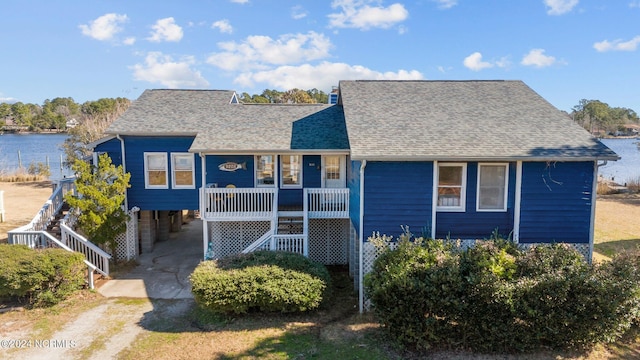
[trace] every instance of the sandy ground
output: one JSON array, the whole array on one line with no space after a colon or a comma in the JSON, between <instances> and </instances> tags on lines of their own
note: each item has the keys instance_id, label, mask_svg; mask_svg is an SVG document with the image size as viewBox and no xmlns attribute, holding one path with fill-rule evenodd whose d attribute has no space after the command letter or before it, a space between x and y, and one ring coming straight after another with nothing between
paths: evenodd
<instances>
[{"instance_id":1,"label":"sandy ground","mask_svg":"<svg viewBox=\"0 0 640 360\"><path fill-rule=\"evenodd\" d=\"M30 182L16 183L0 182L0 191L4 191L5 222L0 223L0 242L6 242L7 236L7 231L28 224L38 212L52 193L53 188L51 182L46 181L40 182Z\"/></svg>"}]
</instances>

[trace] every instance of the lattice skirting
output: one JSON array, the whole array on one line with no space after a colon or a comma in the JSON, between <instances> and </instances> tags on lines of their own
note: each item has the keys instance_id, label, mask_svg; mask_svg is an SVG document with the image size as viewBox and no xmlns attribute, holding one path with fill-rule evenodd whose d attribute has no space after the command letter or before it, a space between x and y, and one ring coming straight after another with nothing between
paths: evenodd
<instances>
[{"instance_id":1,"label":"lattice skirting","mask_svg":"<svg viewBox=\"0 0 640 360\"><path fill-rule=\"evenodd\" d=\"M309 245L309 259L328 265L341 264L348 264L348 245L350 232L349 228L350 222L348 219L309 219L309 233L308 237Z\"/></svg>"},{"instance_id":2,"label":"lattice skirting","mask_svg":"<svg viewBox=\"0 0 640 360\"><path fill-rule=\"evenodd\" d=\"M233 254L239 253L271 229L271 221L241 221L239 222L231 221L229 222L209 222L208 228L209 232L209 239L210 243L207 258L218 258Z\"/></svg>"},{"instance_id":3,"label":"lattice skirting","mask_svg":"<svg viewBox=\"0 0 640 360\"><path fill-rule=\"evenodd\" d=\"M135 207L128 212L130 219L127 223L126 231L123 233L117 236L116 240L117 244L115 254L110 254L118 260L124 260L126 261L136 259L139 255L138 219L139 208Z\"/></svg>"}]
</instances>

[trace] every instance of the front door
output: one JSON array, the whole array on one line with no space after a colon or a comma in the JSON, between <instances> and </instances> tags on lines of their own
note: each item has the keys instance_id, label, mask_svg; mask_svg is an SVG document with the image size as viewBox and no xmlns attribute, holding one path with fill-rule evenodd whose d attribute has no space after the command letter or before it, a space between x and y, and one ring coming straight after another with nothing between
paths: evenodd
<instances>
[{"instance_id":1,"label":"front door","mask_svg":"<svg viewBox=\"0 0 640 360\"><path fill-rule=\"evenodd\" d=\"M346 183L345 156L339 155L327 155L322 157L322 188L346 188Z\"/></svg>"}]
</instances>

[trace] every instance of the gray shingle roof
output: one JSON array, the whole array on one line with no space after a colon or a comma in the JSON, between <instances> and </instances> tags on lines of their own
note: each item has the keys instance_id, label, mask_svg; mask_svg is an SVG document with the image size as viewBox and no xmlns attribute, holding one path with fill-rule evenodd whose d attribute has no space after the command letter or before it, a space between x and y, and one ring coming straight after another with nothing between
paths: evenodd
<instances>
[{"instance_id":1,"label":"gray shingle roof","mask_svg":"<svg viewBox=\"0 0 640 360\"><path fill-rule=\"evenodd\" d=\"M348 151L349 145L341 107L322 104L230 104L234 91L204 90L147 90L132 104L128 110L107 129L108 134L149 136L196 135L190 150L194 152L251 152L305 150L341 150Z\"/></svg>"},{"instance_id":2,"label":"gray shingle roof","mask_svg":"<svg viewBox=\"0 0 640 360\"><path fill-rule=\"evenodd\" d=\"M195 135L190 151L194 152L229 153L283 152L301 150L349 150L353 159L388 160L494 160L535 159L539 160L618 159L617 155L520 81L341 81L339 105L249 104L229 104L234 92L217 90L147 90L107 130L107 134L152 136Z\"/></svg>"},{"instance_id":3,"label":"gray shingle roof","mask_svg":"<svg viewBox=\"0 0 640 360\"><path fill-rule=\"evenodd\" d=\"M340 92L353 159L402 160L488 160L522 159L559 160L574 158L593 159L618 159L617 155L532 90L521 81L340 81Z\"/></svg>"}]
</instances>

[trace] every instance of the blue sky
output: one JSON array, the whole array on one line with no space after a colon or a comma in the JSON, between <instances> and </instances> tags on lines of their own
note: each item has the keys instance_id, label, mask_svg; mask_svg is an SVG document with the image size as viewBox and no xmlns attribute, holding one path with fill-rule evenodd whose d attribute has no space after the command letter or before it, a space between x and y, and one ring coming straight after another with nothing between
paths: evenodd
<instances>
[{"instance_id":1,"label":"blue sky","mask_svg":"<svg viewBox=\"0 0 640 360\"><path fill-rule=\"evenodd\" d=\"M143 1L121 0L3 0L1 6L0 39L3 49L0 59L0 101L39 103L57 97L73 97L77 103L107 97L137 98L144 89L165 88L232 89L239 92L258 93L265 89L316 88L327 92L342 79L415 79L436 80L521 79L559 109L569 111L581 98L602 100L612 106L629 108L640 112L640 0L343 0L321 1L255 0Z\"/></svg>"}]
</instances>

